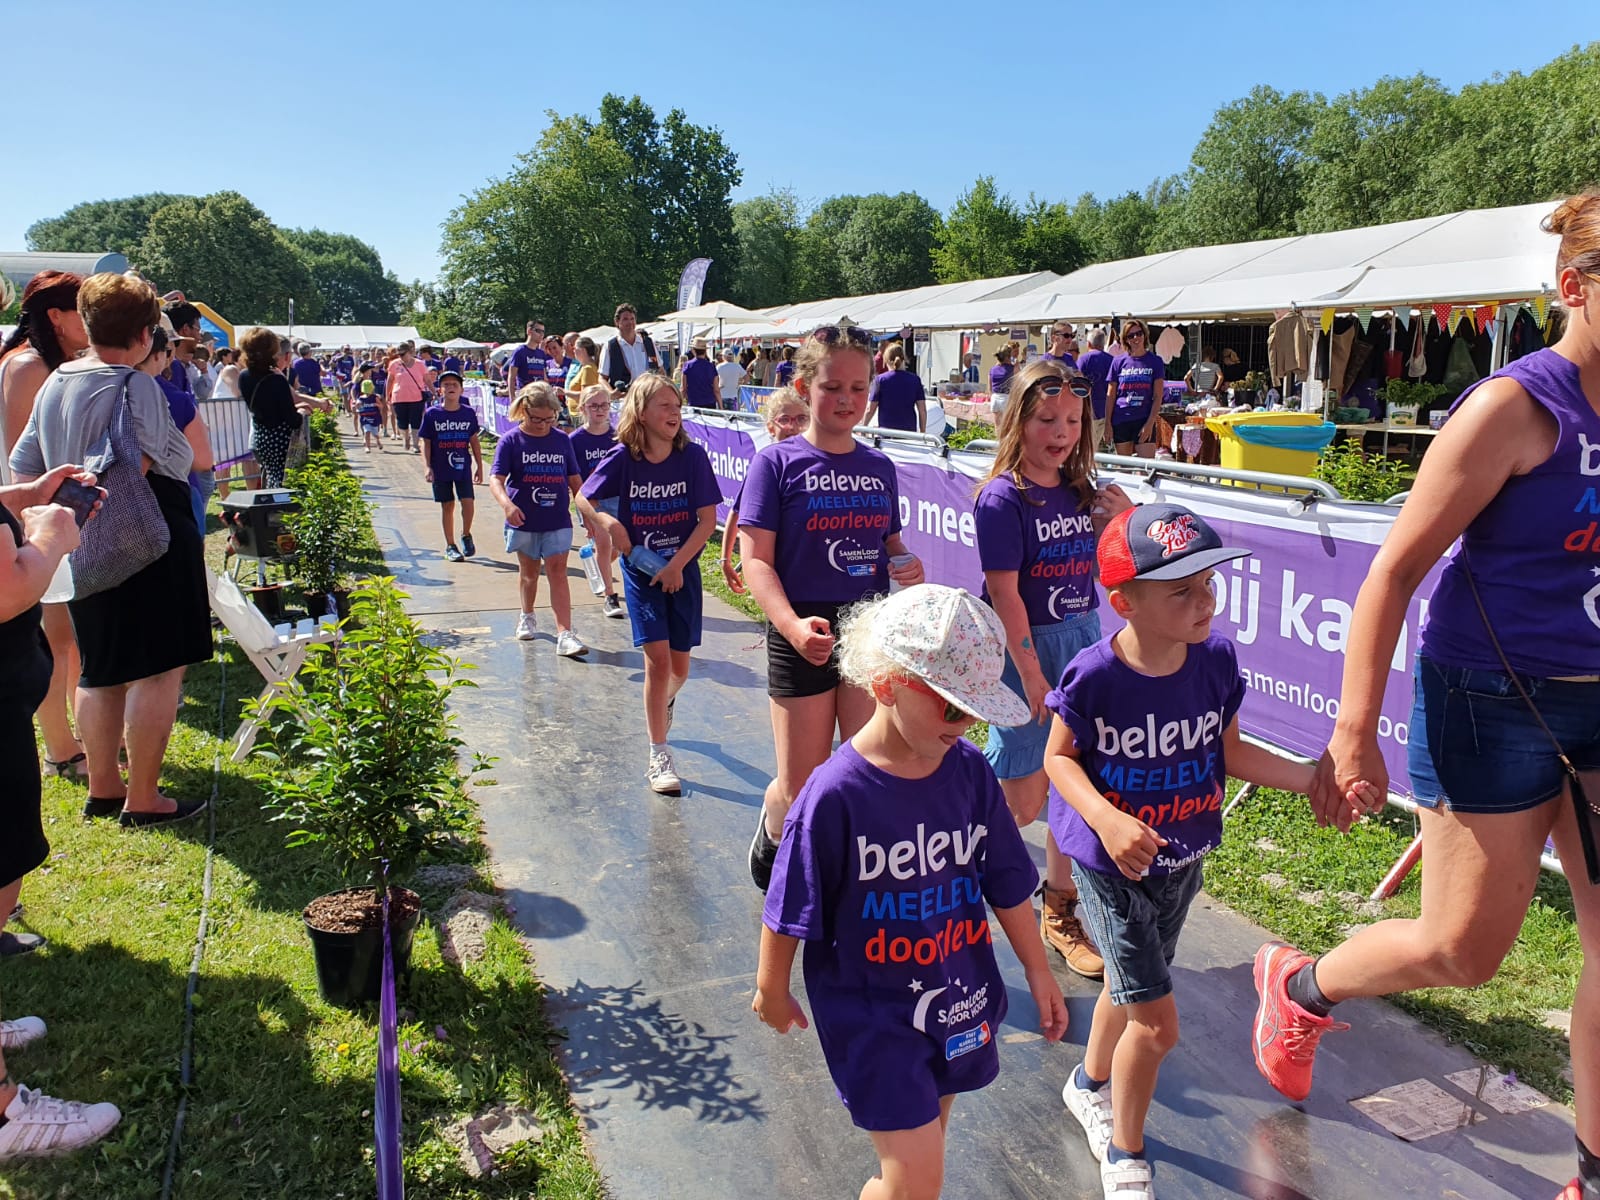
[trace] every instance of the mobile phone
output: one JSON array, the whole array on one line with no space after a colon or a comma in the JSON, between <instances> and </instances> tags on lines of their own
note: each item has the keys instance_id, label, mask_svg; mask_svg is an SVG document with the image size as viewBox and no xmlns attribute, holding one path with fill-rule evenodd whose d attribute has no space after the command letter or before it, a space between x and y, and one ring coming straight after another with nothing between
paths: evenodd
<instances>
[{"instance_id":1,"label":"mobile phone","mask_svg":"<svg viewBox=\"0 0 1600 1200\"><path fill-rule=\"evenodd\" d=\"M102 489L88 485L70 477L65 477L49 502L64 506L72 511L77 525L81 528L88 519L95 506L103 497Z\"/></svg>"}]
</instances>

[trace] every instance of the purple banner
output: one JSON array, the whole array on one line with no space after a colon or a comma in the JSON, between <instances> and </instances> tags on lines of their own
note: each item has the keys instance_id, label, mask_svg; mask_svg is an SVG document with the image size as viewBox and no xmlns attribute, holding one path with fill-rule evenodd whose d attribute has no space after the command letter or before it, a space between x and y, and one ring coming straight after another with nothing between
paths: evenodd
<instances>
[{"instance_id":1,"label":"purple banner","mask_svg":"<svg viewBox=\"0 0 1600 1200\"><path fill-rule=\"evenodd\" d=\"M1356 594L1398 509L1320 501L1303 514L1293 511L1293 498L1166 479L1153 486L1140 479L1104 475L1105 480L1120 482L1138 503L1162 500L1185 504L1212 523L1226 543L1251 549L1252 556L1219 569L1215 576L1219 607L1215 628L1234 640L1248 691L1241 713L1241 728L1264 742L1311 758L1322 754L1337 714L1345 644ZM927 579L980 593L983 585L973 518L973 490L991 462L986 456L958 452L946 459L927 451L886 447L898 470L903 535L910 550L923 559ZM1407 794L1406 747L1412 698L1411 670L1419 629L1439 573L1436 565L1414 597L1390 669L1378 734L1395 793ZM684 423L693 438L708 448L726 499L734 496L755 450L769 441L763 431L692 419ZM1100 617L1108 634L1119 622L1103 602Z\"/></svg>"}]
</instances>

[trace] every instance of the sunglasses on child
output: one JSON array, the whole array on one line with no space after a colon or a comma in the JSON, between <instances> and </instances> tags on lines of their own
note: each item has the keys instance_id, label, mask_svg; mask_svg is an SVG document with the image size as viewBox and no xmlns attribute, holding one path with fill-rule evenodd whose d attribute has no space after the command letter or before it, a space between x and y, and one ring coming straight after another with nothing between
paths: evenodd
<instances>
[{"instance_id":1,"label":"sunglasses on child","mask_svg":"<svg viewBox=\"0 0 1600 1200\"><path fill-rule=\"evenodd\" d=\"M813 331L811 335L812 339L825 345L833 345L843 340L853 345L870 346L872 342L872 335L870 331L860 327L823 326Z\"/></svg>"},{"instance_id":2,"label":"sunglasses on child","mask_svg":"<svg viewBox=\"0 0 1600 1200\"><path fill-rule=\"evenodd\" d=\"M1058 397L1063 390L1069 391L1079 399L1088 399L1092 393L1087 381L1080 379L1065 382L1058 377L1048 377L1034 385L1040 394L1049 397Z\"/></svg>"},{"instance_id":3,"label":"sunglasses on child","mask_svg":"<svg viewBox=\"0 0 1600 1200\"><path fill-rule=\"evenodd\" d=\"M941 695L921 680L907 677L897 681L907 689L943 702L943 720L948 724L959 724L964 726L973 724L977 719Z\"/></svg>"}]
</instances>

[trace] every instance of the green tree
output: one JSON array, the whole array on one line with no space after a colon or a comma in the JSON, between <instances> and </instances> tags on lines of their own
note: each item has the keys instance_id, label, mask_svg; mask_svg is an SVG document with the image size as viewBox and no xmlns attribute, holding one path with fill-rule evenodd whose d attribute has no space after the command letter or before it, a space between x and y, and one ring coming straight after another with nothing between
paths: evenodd
<instances>
[{"instance_id":1,"label":"green tree","mask_svg":"<svg viewBox=\"0 0 1600 1200\"><path fill-rule=\"evenodd\" d=\"M1089 193L1082 194L1071 208L1071 216L1086 249L1089 263L1137 257L1152 252L1157 232L1159 214L1152 196L1131 191L1103 202Z\"/></svg>"},{"instance_id":2,"label":"green tree","mask_svg":"<svg viewBox=\"0 0 1600 1200\"><path fill-rule=\"evenodd\" d=\"M110 251L131 255L144 237L154 214L168 204L193 197L162 193L152 193L127 198L79 203L58 217L38 221L28 228L25 237L30 250L68 253L96 253Z\"/></svg>"},{"instance_id":3,"label":"green tree","mask_svg":"<svg viewBox=\"0 0 1600 1200\"><path fill-rule=\"evenodd\" d=\"M578 116L562 118L550 112L550 124L533 151L519 157L512 173L473 192L445 221L442 249L446 261L441 283L449 318L482 337L520 337L524 321L537 314L553 327L580 328L610 320L615 303L630 298L643 309L647 275L640 261L636 230L647 227L652 216L640 206L634 163L607 130Z\"/></svg>"},{"instance_id":4,"label":"green tree","mask_svg":"<svg viewBox=\"0 0 1600 1200\"><path fill-rule=\"evenodd\" d=\"M1339 96L1317 114L1308 144L1311 161L1297 224L1302 232L1321 232L1403 220L1444 211L1436 173L1418 168L1432 159L1438 148L1453 143L1460 134L1452 96L1436 79L1420 74L1404 79L1384 77L1372 86Z\"/></svg>"},{"instance_id":5,"label":"green tree","mask_svg":"<svg viewBox=\"0 0 1600 1200\"><path fill-rule=\"evenodd\" d=\"M1269 86L1259 84L1245 97L1219 108L1192 153L1190 167L1183 180L1185 195L1163 230L1164 239L1180 245L1209 245L1282 236L1294 233L1310 168L1310 133L1325 104L1321 95L1299 91L1286 95Z\"/></svg>"},{"instance_id":6,"label":"green tree","mask_svg":"<svg viewBox=\"0 0 1600 1200\"><path fill-rule=\"evenodd\" d=\"M942 283L991 278L1018 273L1019 253L1024 227L1023 217L1010 196L999 194L992 176L980 176L968 191L957 198L939 231L934 252L936 278Z\"/></svg>"},{"instance_id":7,"label":"green tree","mask_svg":"<svg viewBox=\"0 0 1600 1200\"><path fill-rule=\"evenodd\" d=\"M672 109L662 121L638 95L627 100L609 93L601 100L599 125L623 151L632 164L629 179L635 209L644 214L644 221L630 231L642 273L639 292L613 299L632 298L645 319L675 307L677 283L684 265L693 258L708 257L714 262L706 293L709 297L728 290L737 276L739 244L734 230L731 195L742 179L736 156L715 128L692 124L682 110Z\"/></svg>"},{"instance_id":8,"label":"green tree","mask_svg":"<svg viewBox=\"0 0 1600 1200\"><path fill-rule=\"evenodd\" d=\"M1023 271L1053 271L1064 274L1077 269L1089 262L1089 253L1079 225L1066 205L1060 202L1048 202L1031 194L1023 210L1023 229L1018 245L1018 266Z\"/></svg>"},{"instance_id":9,"label":"green tree","mask_svg":"<svg viewBox=\"0 0 1600 1200\"><path fill-rule=\"evenodd\" d=\"M200 198L185 198L163 206L154 214L133 258L136 266L163 290L180 289L192 297L205 301L233 322L281 323L287 320L290 298L295 300L297 321L314 322L320 318L322 303L309 271L292 245L262 211L237 192L225 191Z\"/></svg>"},{"instance_id":10,"label":"green tree","mask_svg":"<svg viewBox=\"0 0 1600 1200\"><path fill-rule=\"evenodd\" d=\"M385 272L380 256L375 248L353 236L322 231L293 229L283 231L284 236L299 254L323 300L322 318L325 323L392 324L397 320L401 299L400 282L391 272Z\"/></svg>"},{"instance_id":11,"label":"green tree","mask_svg":"<svg viewBox=\"0 0 1600 1200\"><path fill-rule=\"evenodd\" d=\"M796 258L797 287L793 300L797 302L837 297L847 294L842 267L840 241L862 199L859 195L829 197L809 213L799 233Z\"/></svg>"},{"instance_id":12,"label":"green tree","mask_svg":"<svg viewBox=\"0 0 1600 1200\"><path fill-rule=\"evenodd\" d=\"M734 230L739 244L738 261L728 299L746 307L758 308L787 303L795 296L797 243L799 234L798 203L792 190L780 189L733 205Z\"/></svg>"},{"instance_id":13,"label":"green tree","mask_svg":"<svg viewBox=\"0 0 1600 1200\"><path fill-rule=\"evenodd\" d=\"M845 294L862 295L921 287L935 282L932 263L933 245L941 222L939 214L923 197L911 191L892 196L880 193L860 197L848 221L840 231L834 246L839 254L841 280Z\"/></svg>"}]
</instances>

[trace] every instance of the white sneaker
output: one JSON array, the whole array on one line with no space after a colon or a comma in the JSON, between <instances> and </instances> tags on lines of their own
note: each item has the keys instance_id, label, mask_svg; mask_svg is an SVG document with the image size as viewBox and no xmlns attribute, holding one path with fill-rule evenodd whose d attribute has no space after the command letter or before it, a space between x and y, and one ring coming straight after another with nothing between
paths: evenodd
<instances>
[{"instance_id":1,"label":"white sneaker","mask_svg":"<svg viewBox=\"0 0 1600 1200\"><path fill-rule=\"evenodd\" d=\"M519 618L514 637L518 640L528 641L535 638L537 631L536 619L533 613L522 613Z\"/></svg>"},{"instance_id":2,"label":"white sneaker","mask_svg":"<svg viewBox=\"0 0 1600 1200\"><path fill-rule=\"evenodd\" d=\"M578 657L588 653L588 648L571 629L559 632L556 642L556 653L561 656L570 657Z\"/></svg>"},{"instance_id":3,"label":"white sneaker","mask_svg":"<svg viewBox=\"0 0 1600 1200\"><path fill-rule=\"evenodd\" d=\"M673 795L681 795L681 781L675 772L673 759L669 748L651 753L647 775L650 788L658 794Z\"/></svg>"},{"instance_id":4,"label":"white sneaker","mask_svg":"<svg viewBox=\"0 0 1600 1200\"><path fill-rule=\"evenodd\" d=\"M47 1031L45 1023L38 1017L27 1016L13 1020L0 1020L0 1051L7 1052L21 1049L45 1037Z\"/></svg>"},{"instance_id":5,"label":"white sneaker","mask_svg":"<svg viewBox=\"0 0 1600 1200\"><path fill-rule=\"evenodd\" d=\"M117 1107L111 1103L87 1104L57 1099L22 1086L5 1111L6 1123L0 1126L0 1162L29 1157L53 1157L67 1154L100 1140L116 1126L121 1115Z\"/></svg>"},{"instance_id":6,"label":"white sneaker","mask_svg":"<svg viewBox=\"0 0 1600 1200\"><path fill-rule=\"evenodd\" d=\"M1062 1098L1069 1111L1082 1126L1090 1149L1097 1161L1103 1162L1113 1131L1113 1114L1108 1085L1097 1091L1079 1087L1076 1082L1077 1073L1076 1068L1061 1092Z\"/></svg>"},{"instance_id":7,"label":"white sneaker","mask_svg":"<svg viewBox=\"0 0 1600 1200\"><path fill-rule=\"evenodd\" d=\"M1114 1163L1102 1160L1100 1169L1104 1200L1155 1200L1152 1167L1146 1159L1133 1158Z\"/></svg>"}]
</instances>

